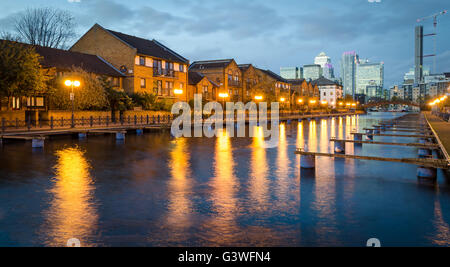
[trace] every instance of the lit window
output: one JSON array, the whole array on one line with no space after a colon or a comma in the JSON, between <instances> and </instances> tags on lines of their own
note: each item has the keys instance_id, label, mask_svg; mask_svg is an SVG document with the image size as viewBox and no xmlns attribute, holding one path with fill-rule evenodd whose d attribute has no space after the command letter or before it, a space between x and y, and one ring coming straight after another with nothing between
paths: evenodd
<instances>
[{"instance_id":1,"label":"lit window","mask_svg":"<svg viewBox=\"0 0 450 267\"><path fill-rule=\"evenodd\" d=\"M141 78L141 83L140 81L141 88L146 88L146 79L145 78Z\"/></svg>"},{"instance_id":2,"label":"lit window","mask_svg":"<svg viewBox=\"0 0 450 267\"><path fill-rule=\"evenodd\" d=\"M145 65L145 57L141 56L139 58L139 64L143 66Z\"/></svg>"}]
</instances>

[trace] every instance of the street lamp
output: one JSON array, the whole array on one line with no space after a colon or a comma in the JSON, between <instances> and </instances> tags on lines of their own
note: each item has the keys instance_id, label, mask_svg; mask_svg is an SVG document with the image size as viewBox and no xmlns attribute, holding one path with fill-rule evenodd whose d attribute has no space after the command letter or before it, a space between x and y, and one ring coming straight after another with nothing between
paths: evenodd
<instances>
[{"instance_id":1,"label":"street lamp","mask_svg":"<svg viewBox=\"0 0 450 267\"><path fill-rule=\"evenodd\" d=\"M261 100L264 98L260 95L257 95L253 98L256 100Z\"/></svg>"},{"instance_id":2,"label":"street lamp","mask_svg":"<svg viewBox=\"0 0 450 267\"><path fill-rule=\"evenodd\" d=\"M78 87L81 85L80 81L76 80L67 80L63 83L68 87L71 87L70 100L71 98L72 106L72 120L71 127L73 128L75 127L74 114L74 87Z\"/></svg>"},{"instance_id":3,"label":"street lamp","mask_svg":"<svg viewBox=\"0 0 450 267\"><path fill-rule=\"evenodd\" d=\"M225 108L225 98L228 98L229 96L229 94L225 92L223 93L219 93L219 97L222 98L223 104L223 108Z\"/></svg>"},{"instance_id":4,"label":"street lamp","mask_svg":"<svg viewBox=\"0 0 450 267\"><path fill-rule=\"evenodd\" d=\"M179 95L183 94L183 90L181 89L175 89L174 92L174 94Z\"/></svg>"}]
</instances>

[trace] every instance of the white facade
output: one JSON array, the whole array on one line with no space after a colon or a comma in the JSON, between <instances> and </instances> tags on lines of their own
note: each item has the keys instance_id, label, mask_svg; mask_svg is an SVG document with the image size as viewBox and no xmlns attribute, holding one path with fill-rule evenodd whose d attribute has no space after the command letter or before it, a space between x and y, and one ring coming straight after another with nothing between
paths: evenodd
<instances>
[{"instance_id":1,"label":"white facade","mask_svg":"<svg viewBox=\"0 0 450 267\"><path fill-rule=\"evenodd\" d=\"M320 101L327 101L328 106L333 108L337 106L337 101L339 98L343 98L343 91L342 86L338 85L319 85L320 99Z\"/></svg>"},{"instance_id":2,"label":"white facade","mask_svg":"<svg viewBox=\"0 0 450 267\"><path fill-rule=\"evenodd\" d=\"M321 52L318 56L315 57L314 64L320 65L323 69L324 68L326 64L330 64L331 62L331 61L330 57L327 56L325 52Z\"/></svg>"}]
</instances>

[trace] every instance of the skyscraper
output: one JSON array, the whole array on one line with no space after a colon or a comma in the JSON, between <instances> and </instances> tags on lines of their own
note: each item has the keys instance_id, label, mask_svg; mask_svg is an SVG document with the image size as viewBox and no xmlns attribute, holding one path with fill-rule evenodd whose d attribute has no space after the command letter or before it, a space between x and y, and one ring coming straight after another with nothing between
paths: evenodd
<instances>
[{"instance_id":1,"label":"skyscraper","mask_svg":"<svg viewBox=\"0 0 450 267\"><path fill-rule=\"evenodd\" d=\"M331 60L329 56L327 56L325 52L321 52L318 56L315 57L314 64L320 65L322 69L322 76L328 79L334 79L334 69L332 63L331 65Z\"/></svg>"},{"instance_id":2,"label":"skyscraper","mask_svg":"<svg viewBox=\"0 0 450 267\"><path fill-rule=\"evenodd\" d=\"M322 77L322 69L320 65L316 64L311 64L309 65L304 65L303 68L303 75L304 79L308 79L313 80L320 79L318 78Z\"/></svg>"},{"instance_id":3,"label":"skyscraper","mask_svg":"<svg viewBox=\"0 0 450 267\"><path fill-rule=\"evenodd\" d=\"M356 72L356 65L358 61L358 56L355 51L349 51L343 53L341 61L341 75L343 84L344 92L345 95L349 95L353 97L355 96L356 84L355 80Z\"/></svg>"},{"instance_id":4,"label":"skyscraper","mask_svg":"<svg viewBox=\"0 0 450 267\"><path fill-rule=\"evenodd\" d=\"M423 73L422 66L423 68L423 26L420 25L415 27L415 83L419 83L422 81Z\"/></svg>"},{"instance_id":5,"label":"skyscraper","mask_svg":"<svg viewBox=\"0 0 450 267\"><path fill-rule=\"evenodd\" d=\"M378 87L377 91L378 90L382 90L384 83L384 62L378 63L370 63L366 60L364 63L360 63L356 65L356 76L355 74L356 82L356 94L364 94L369 96L369 92L367 91L367 87L371 85L371 88ZM376 95L371 91L370 93L373 98Z\"/></svg>"},{"instance_id":6,"label":"skyscraper","mask_svg":"<svg viewBox=\"0 0 450 267\"><path fill-rule=\"evenodd\" d=\"M299 75L299 68L297 67L281 67L280 70L280 76L286 79L296 79L300 78Z\"/></svg>"}]
</instances>

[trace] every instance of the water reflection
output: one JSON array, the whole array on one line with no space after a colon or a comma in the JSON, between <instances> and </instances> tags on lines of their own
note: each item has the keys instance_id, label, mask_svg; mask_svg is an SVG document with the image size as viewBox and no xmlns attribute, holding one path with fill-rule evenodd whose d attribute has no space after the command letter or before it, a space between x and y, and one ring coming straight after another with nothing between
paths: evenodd
<instances>
[{"instance_id":1,"label":"water reflection","mask_svg":"<svg viewBox=\"0 0 450 267\"><path fill-rule=\"evenodd\" d=\"M264 209L267 202L268 198L267 194L269 186L267 182L268 169L268 165L266 157L266 151L264 147L263 148L264 140L263 127L255 127L253 141L251 146L252 150L251 154L250 173L250 196L253 204L252 208L259 210Z\"/></svg>"},{"instance_id":2,"label":"water reflection","mask_svg":"<svg viewBox=\"0 0 450 267\"><path fill-rule=\"evenodd\" d=\"M169 187L169 191L168 198L169 196L168 215L167 220L169 225L181 230L190 226L191 205L189 195L191 188L190 184L192 183L191 178L190 155L185 138L179 138L172 141L173 148L170 152L169 168L171 173L171 178L168 185Z\"/></svg>"},{"instance_id":3,"label":"water reflection","mask_svg":"<svg viewBox=\"0 0 450 267\"><path fill-rule=\"evenodd\" d=\"M82 246L87 246L91 245L89 240L97 229L98 216L96 206L94 200L94 185L89 172L90 166L84 155L84 152L77 148L67 148L62 150L56 151L57 161L55 168L54 186L50 191L53 197L49 210L45 213L46 221L44 226L41 230L43 235L45 235L45 244L51 246L64 246L69 238L78 238L81 242Z\"/></svg>"},{"instance_id":4,"label":"water reflection","mask_svg":"<svg viewBox=\"0 0 450 267\"><path fill-rule=\"evenodd\" d=\"M445 246L449 246L450 244L450 229L449 225L445 221L443 217L440 201L438 196L436 196L434 203L434 215L433 226L435 227L436 231L436 232L431 239L433 240L431 240L434 245Z\"/></svg>"},{"instance_id":5,"label":"water reflection","mask_svg":"<svg viewBox=\"0 0 450 267\"><path fill-rule=\"evenodd\" d=\"M233 160L231 141L227 131L223 129L218 135L216 143L214 167L215 171L215 176L211 182L211 186L212 190L211 195L211 200L215 214L213 215L211 223L208 227L213 229L211 232L212 236L209 241L216 245L219 244L229 244L236 240L235 235L238 233L236 220L237 212L237 202L236 193L239 186L238 181L234 173L235 164Z\"/></svg>"},{"instance_id":6,"label":"water reflection","mask_svg":"<svg viewBox=\"0 0 450 267\"><path fill-rule=\"evenodd\" d=\"M277 188L276 192L278 200L280 205L284 205L289 204L286 202L288 194L288 187L289 167L290 161L287 153L288 144L286 138L286 124L283 123L279 125L280 131L279 138L278 151L276 165L277 169L276 170L276 176Z\"/></svg>"}]
</instances>

